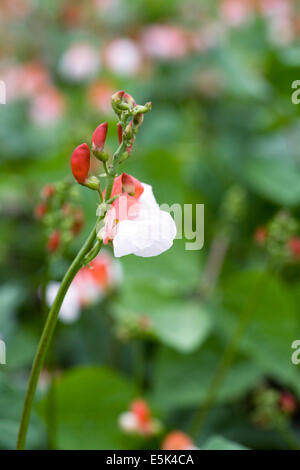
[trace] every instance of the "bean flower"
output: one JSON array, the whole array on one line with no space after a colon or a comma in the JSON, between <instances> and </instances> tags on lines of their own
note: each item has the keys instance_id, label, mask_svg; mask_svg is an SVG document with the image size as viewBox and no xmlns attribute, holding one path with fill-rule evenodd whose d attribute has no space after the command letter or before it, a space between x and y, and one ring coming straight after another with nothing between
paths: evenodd
<instances>
[{"instance_id":1,"label":"bean flower","mask_svg":"<svg viewBox=\"0 0 300 470\"><path fill-rule=\"evenodd\" d=\"M129 411L122 413L119 418L119 425L122 431L128 434L135 434L149 437L156 434L160 431L161 427L161 423L157 420L153 418L149 406L145 400L141 399L135 399L130 405Z\"/></svg>"},{"instance_id":2,"label":"bean flower","mask_svg":"<svg viewBox=\"0 0 300 470\"><path fill-rule=\"evenodd\" d=\"M113 203L106 215L105 221L105 225L100 234L105 244L112 240L114 251L114 256L119 257L131 254L142 257L147 257L156 256L167 250L172 246L176 233L176 226L170 214L160 209L153 194L152 187L146 183L142 183L133 177L123 172L120 176L115 179L112 192L112 196L122 193Z\"/></svg>"}]
</instances>

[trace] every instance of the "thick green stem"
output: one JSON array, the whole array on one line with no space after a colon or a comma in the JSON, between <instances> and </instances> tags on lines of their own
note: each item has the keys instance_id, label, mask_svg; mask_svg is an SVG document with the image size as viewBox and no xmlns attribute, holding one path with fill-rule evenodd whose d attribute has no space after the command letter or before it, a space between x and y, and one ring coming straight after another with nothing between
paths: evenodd
<instances>
[{"instance_id":1,"label":"thick green stem","mask_svg":"<svg viewBox=\"0 0 300 470\"><path fill-rule=\"evenodd\" d=\"M47 320L40 340L36 354L31 371L22 414L19 431L17 445L17 450L25 449L26 437L31 413L33 406L36 389L41 370L44 364L47 351L52 338L61 306L68 289L71 283L81 266L82 261L93 245L96 235L96 224L89 236L69 268L63 279L56 297L52 306L49 312Z\"/></svg>"}]
</instances>

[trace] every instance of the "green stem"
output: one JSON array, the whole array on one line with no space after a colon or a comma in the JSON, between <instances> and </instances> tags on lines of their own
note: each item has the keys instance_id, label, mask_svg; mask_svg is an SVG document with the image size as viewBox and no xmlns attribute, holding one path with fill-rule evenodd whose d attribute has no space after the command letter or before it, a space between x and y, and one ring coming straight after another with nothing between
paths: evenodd
<instances>
[{"instance_id":1,"label":"green stem","mask_svg":"<svg viewBox=\"0 0 300 470\"><path fill-rule=\"evenodd\" d=\"M91 248L96 237L96 224L86 241L78 253L65 275L63 279L53 304L49 312L47 320L40 340L36 354L31 371L23 409L20 425L17 444L17 450L25 449L26 437L28 429L30 417L33 406L35 394L40 373L44 364L46 355L56 324L59 312L65 296L70 285L75 276L81 267L82 261Z\"/></svg>"},{"instance_id":2,"label":"green stem","mask_svg":"<svg viewBox=\"0 0 300 470\"><path fill-rule=\"evenodd\" d=\"M113 164L108 176L107 177L107 184L105 196L105 200L106 202L110 199L114 181L116 174L116 172L117 166L122 155L126 148L126 143L125 145L124 139L121 144L120 144L113 157Z\"/></svg>"}]
</instances>

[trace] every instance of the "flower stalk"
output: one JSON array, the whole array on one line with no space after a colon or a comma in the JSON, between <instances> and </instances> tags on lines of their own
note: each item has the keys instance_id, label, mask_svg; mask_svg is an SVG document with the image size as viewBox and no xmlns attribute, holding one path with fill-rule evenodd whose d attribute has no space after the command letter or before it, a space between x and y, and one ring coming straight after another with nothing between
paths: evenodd
<instances>
[{"instance_id":1,"label":"flower stalk","mask_svg":"<svg viewBox=\"0 0 300 470\"><path fill-rule=\"evenodd\" d=\"M122 139L113 157L111 165L107 165L108 155L103 151L107 130L107 123L102 123L94 132L92 140L92 153L102 161L106 177L106 186L104 202L99 179L95 176L88 176L90 169L90 151L87 144L80 144L74 151L71 158L71 166L73 175L76 181L99 194L100 203L106 203L102 214L98 216L93 229L67 271L63 279L47 318L33 363L29 379L19 430L16 450L21 450L25 448L27 434L38 381L55 328L60 310L68 290L74 278L82 266L89 264L97 255L101 249L103 242L97 235L98 229L108 210L115 178L117 174L119 163L129 157L129 153L123 158L127 148L132 146L138 127L133 124L133 130L129 142L125 131L122 132ZM134 98L122 91L112 96L112 106L119 119L122 129L125 129L137 114L148 112L151 107L150 103L138 110Z\"/></svg>"}]
</instances>

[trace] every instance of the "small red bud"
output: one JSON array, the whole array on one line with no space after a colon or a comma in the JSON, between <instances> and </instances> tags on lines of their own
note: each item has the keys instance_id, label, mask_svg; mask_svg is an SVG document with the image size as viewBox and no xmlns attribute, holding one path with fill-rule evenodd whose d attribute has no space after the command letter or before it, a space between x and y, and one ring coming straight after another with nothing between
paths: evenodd
<instances>
[{"instance_id":1,"label":"small red bud","mask_svg":"<svg viewBox=\"0 0 300 470\"><path fill-rule=\"evenodd\" d=\"M135 399L131 404L130 409L132 413L136 416L140 423L146 423L150 421L151 417L151 412L147 403L142 399Z\"/></svg>"},{"instance_id":2,"label":"small red bud","mask_svg":"<svg viewBox=\"0 0 300 470\"><path fill-rule=\"evenodd\" d=\"M38 219L42 219L46 213L48 209L47 205L43 203L39 203L35 208L34 213L36 218Z\"/></svg>"},{"instance_id":3,"label":"small red bud","mask_svg":"<svg viewBox=\"0 0 300 470\"><path fill-rule=\"evenodd\" d=\"M261 226L256 229L254 233L254 241L259 245L263 245L267 238L268 232L267 233L267 228L263 226Z\"/></svg>"},{"instance_id":4,"label":"small red bud","mask_svg":"<svg viewBox=\"0 0 300 470\"><path fill-rule=\"evenodd\" d=\"M48 240L47 247L48 251L52 253L56 251L58 248L60 243L61 237L60 233L58 230L54 230L50 236Z\"/></svg>"},{"instance_id":5,"label":"small red bud","mask_svg":"<svg viewBox=\"0 0 300 470\"><path fill-rule=\"evenodd\" d=\"M88 175L90 167L90 151L88 145L84 143L75 148L72 154L71 159L71 166L73 175L77 182L83 184L85 181Z\"/></svg>"},{"instance_id":6,"label":"small red bud","mask_svg":"<svg viewBox=\"0 0 300 470\"><path fill-rule=\"evenodd\" d=\"M108 126L107 122L103 122L105 123L100 124L95 130L92 136L92 148L93 152L98 153L102 151L103 150L106 138Z\"/></svg>"},{"instance_id":7,"label":"small red bud","mask_svg":"<svg viewBox=\"0 0 300 470\"><path fill-rule=\"evenodd\" d=\"M123 94L123 99L125 102L133 107L134 106L136 106L136 103L133 97L129 94L125 92Z\"/></svg>"},{"instance_id":8,"label":"small red bud","mask_svg":"<svg viewBox=\"0 0 300 470\"><path fill-rule=\"evenodd\" d=\"M295 397L291 393L287 392L283 392L280 397L280 401L279 401L282 411L287 414L293 414L296 410L298 406Z\"/></svg>"},{"instance_id":9,"label":"small red bud","mask_svg":"<svg viewBox=\"0 0 300 470\"><path fill-rule=\"evenodd\" d=\"M172 431L166 436L162 444L162 450L188 450L192 448L193 448L194 444L192 440L188 435L181 431Z\"/></svg>"},{"instance_id":10,"label":"small red bud","mask_svg":"<svg viewBox=\"0 0 300 470\"><path fill-rule=\"evenodd\" d=\"M121 91L116 92L111 96L111 100L112 102L116 102L120 101L123 97L125 92L123 90L119 90Z\"/></svg>"},{"instance_id":11,"label":"small red bud","mask_svg":"<svg viewBox=\"0 0 300 470\"><path fill-rule=\"evenodd\" d=\"M300 238L298 237L291 237L288 242L289 249L291 254L294 261L298 261L300 258Z\"/></svg>"},{"instance_id":12,"label":"small red bud","mask_svg":"<svg viewBox=\"0 0 300 470\"><path fill-rule=\"evenodd\" d=\"M44 186L41 191L41 195L44 199L48 199L49 198L55 193L55 189L54 185L49 184Z\"/></svg>"},{"instance_id":13,"label":"small red bud","mask_svg":"<svg viewBox=\"0 0 300 470\"><path fill-rule=\"evenodd\" d=\"M117 128L118 137L119 141L119 144L121 144L122 140L122 134L123 132L121 123L118 123Z\"/></svg>"}]
</instances>

